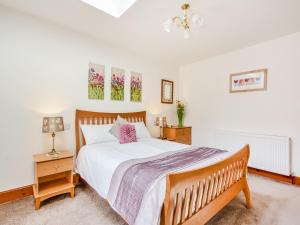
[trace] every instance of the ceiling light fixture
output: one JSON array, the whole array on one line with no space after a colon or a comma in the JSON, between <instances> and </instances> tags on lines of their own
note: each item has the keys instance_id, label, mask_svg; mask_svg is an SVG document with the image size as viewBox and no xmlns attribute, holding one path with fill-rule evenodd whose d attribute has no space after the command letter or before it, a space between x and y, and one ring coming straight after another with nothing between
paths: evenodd
<instances>
[{"instance_id":1,"label":"ceiling light fixture","mask_svg":"<svg viewBox=\"0 0 300 225\"><path fill-rule=\"evenodd\" d=\"M164 28L166 32L171 32L172 26L174 25L179 28L183 28L184 30L184 38L187 39L190 37L190 33L191 27L193 27L202 26L204 22L203 18L198 14L189 12L190 5L187 3L186 3L181 6L183 13L183 15L181 16L176 16L172 18L170 18L163 23Z\"/></svg>"}]
</instances>

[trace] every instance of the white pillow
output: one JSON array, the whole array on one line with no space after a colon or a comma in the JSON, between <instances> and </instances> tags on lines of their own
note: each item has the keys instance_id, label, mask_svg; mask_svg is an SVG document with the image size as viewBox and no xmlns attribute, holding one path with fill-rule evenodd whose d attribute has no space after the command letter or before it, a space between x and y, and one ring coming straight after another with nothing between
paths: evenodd
<instances>
[{"instance_id":1,"label":"white pillow","mask_svg":"<svg viewBox=\"0 0 300 225\"><path fill-rule=\"evenodd\" d=\"M115 141L117 140L114 136L110 134L109 130L111 129L113 125L112 124L100 125L91 125L81 124L80 126L84 136L86 144L88 145L98 143L113 141Z\"/></svg>"},{"instance_id":2,"label":"white pillow","mask_svg":"<svg viewBox=\"0 0 300 225\"><path fill-rule=\"evenodd\" d=\"M137 139L142 138L151 138L151 136L149 132L144 123L145 122L138 122L134 123L130 123L135 126L136 131L136 135Z\"/></svg>"}]
</instances>

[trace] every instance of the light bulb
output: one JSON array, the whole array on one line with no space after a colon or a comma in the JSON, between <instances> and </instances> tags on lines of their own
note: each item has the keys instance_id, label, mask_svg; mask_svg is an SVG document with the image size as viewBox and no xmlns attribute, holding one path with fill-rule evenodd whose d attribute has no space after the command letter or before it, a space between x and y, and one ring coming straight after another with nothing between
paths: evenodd
<instances>
[{"instance_id":1,"label":"light bulb","mask_svg":"<svg viewBox=\"0 0 300 225\"><path fill-rule=\"evenodd\" d=\"M169 19L163 23L164 29L166 32L171 32L172 19Z\"/></svg>"},{"instance_id":2,"label":"light bulb","mask_svg":"<svg viewBox=\"0 0 300 225\"><path fill-rule=\"evenodd\" d=\"M188 39L190 36L190 31L187 29L185 29L184 32L184 39Z\"/></svg>"}]
</instances>

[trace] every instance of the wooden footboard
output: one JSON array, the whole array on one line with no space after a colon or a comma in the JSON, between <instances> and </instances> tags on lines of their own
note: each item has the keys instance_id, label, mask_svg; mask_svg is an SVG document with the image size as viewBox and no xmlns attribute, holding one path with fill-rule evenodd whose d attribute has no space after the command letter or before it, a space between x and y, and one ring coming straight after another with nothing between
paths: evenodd
<instances>
[{"instance_id":1,"label":"wooden footboard","mask_svg":"<svg viewBox=\"0 0 300 225\"><path fill-rule=\"evenodd\" d=\"M171 174L167 176L167 180L166 195L161 216L161 225L199 225L204 224L209 221L212 217L231 201L239 193L243 191L245 195L247 208L251 208L250 197L250 191L247 182L246 173L250 150L248 145L227 159L207 167L185 172Z\"/></svg>"}]
</instances>

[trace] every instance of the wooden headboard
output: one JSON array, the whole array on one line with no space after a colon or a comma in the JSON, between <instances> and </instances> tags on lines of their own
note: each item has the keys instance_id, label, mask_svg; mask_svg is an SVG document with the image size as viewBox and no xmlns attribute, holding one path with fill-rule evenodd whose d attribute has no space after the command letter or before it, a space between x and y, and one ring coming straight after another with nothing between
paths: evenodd
<instances>
[{"instance_id":1,"label":"wooden headboard","mask_svg":"<svg viewBox=\"0 0 300 225\"><path fill-rule=\"evenodd\" d=\"M80 124L93 124L97 125L104 124L112 124L116 120L118 115L119 115L123 118L124 118L129 122L144 122L146 126L146 111L137 112L119 113L114 113L94 112L88 111L76 110L75 124L76 144L76 155L78 154L81 148L81 147L85 145L85 141L80 128Z\"/></svg>"}]
</instances>

